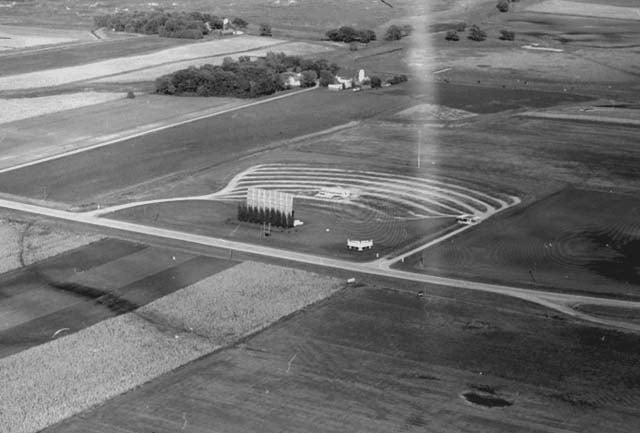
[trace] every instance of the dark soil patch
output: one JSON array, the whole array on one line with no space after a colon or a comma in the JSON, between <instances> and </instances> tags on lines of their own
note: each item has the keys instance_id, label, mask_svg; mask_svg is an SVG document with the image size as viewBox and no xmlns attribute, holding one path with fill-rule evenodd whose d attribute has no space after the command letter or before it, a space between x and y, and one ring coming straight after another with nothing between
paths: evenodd
<instances>
[{"instance_id":1,"label":"dark soil patch","mask_svg":"<svg viewBox=\"0 0 640 433\"><path fill-rule=\"evenodd\" d=\"M491 395L483 394L478 393L469 391L462 394L462 397L471 403L474 404L490 408L501 407L508 407L513 405L513 403L509 401L502 398Z\"/></svg>"}]
</instances>

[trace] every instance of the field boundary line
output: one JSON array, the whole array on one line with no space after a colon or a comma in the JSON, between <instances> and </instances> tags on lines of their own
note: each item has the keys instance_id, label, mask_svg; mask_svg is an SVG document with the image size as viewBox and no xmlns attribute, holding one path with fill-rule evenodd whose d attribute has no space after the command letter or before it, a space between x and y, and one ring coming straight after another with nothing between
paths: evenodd
<instances>
[{"instance_id":1,"label":"field boundary line","mask_svg":"<svg viewBox=\"0 0 640 433\"><path fill-rule=\"evenodd\" d=\"M161 125L147 130L88 146L78 148L65 152L26 162L13 166L0 169L0 174L2 174L43 163L104 147L165 130L179 126L237 111L304 93L315 90L319 87L317 86L280 95L230 108L198 115L195 117L171 123Z\"/></svg>"},{"instance_id":2,"label":"field boundary line","mask_svg":"<svg viewBox=\"0 0 640 433\"><path fill-rule=\"evenodd\" d=\"M619 125L627 126L640 127L640 119L626 119L603 116L597 116L574 114L551 113L537 112L525 112L517 114L517 116L523 117L544 119L559 120L583 122L599 123Z\"/></svg>"}]
</instances>

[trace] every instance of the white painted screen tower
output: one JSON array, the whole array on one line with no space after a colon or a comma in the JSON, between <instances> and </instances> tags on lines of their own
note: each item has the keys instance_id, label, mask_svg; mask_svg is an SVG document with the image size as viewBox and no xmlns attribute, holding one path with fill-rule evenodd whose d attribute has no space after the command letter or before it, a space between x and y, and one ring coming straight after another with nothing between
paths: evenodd
<instances>
[{"instance_id":1,"label":"white painted screen tower","mask_svg":"<svg viewBox=\"0 0 640 433\"><path fill-rule=\"evenodd\" d=\"M247 190L247 207L268 210L272 209L283 213L286 215L291 215L293 211L293 195L285 192L254 187L249 187Z\"/></svg>"}]
</instances>

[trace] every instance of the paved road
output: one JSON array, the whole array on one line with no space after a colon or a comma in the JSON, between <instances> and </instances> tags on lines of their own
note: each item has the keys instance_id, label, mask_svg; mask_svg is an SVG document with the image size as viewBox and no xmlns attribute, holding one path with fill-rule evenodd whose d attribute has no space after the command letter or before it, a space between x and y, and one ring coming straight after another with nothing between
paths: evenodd
<instances>
[{"instance_id":1,"label":"paved road","mask_svg":"<svg viewBox=\"0 0 640 433\"><path fill-rule=\"evenodd\" d=\"M100 227L200 245L226 249L260 255L361 273L457 288L487 292L514 297L538 304L574 317L602 325L633 331L640 332L640 324L606 319L589 315L575 310L574 307L582 304L615 307L640 309L640 302L542 291L435 276L404 271L389 268L388 263L381 267L379 262L367 263L358 263L240 242L205 236L103 218L87 213L76 213L29 204L0 199L0 207L17 211Z\"/></svg>"}]
</instances>

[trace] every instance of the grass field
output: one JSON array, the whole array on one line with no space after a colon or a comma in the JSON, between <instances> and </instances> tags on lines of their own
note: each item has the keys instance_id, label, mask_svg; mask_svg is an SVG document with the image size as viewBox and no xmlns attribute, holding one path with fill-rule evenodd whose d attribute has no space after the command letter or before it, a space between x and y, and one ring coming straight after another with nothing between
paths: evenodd
<instances>
[{"instance_id":1,"label":"grass field","mask_svg":"<svg viewBox=\"0 0 640 433\"><path fill-rule=\"evenodd\" d=\"M515 211L478 226L461 237L449 240L421 254L419 270L423 272L461 276L466 278L513 283L529 287L541 287L636 298L639 294L640 276L636 267L640 229L637 219L640 214L640 202L636 195L623 195L606 192L587 191L570 188L521 210ZM405 262L405 266L415 269L418 258L414 257Z\"/></svg>"},{"instance_id":2,"label":"grass field","mask_svg":"<svg viewBox=\"0 0 640 433\"><path fill-rule=\"evenodd\" d=\"M386 288L355 288L343 291L321 304L271 328L233 348L206 357L45 431L50 432L77 432L132 431L137 424L158 433L215 428L220 431L295 431L318 432L351 431L384 432L399 431L480 432L546 431L627 433L640 426L638 376L635 367L640 356L638 337L593 328L549 316L545 310L519 301L488 295L456 293L454 299L446 290L421 286L427 293L424 298ZM460 394L471 391L485 398L504 398L511 406L491 409L465 401Z\"/></svg>"},{"instance_id":3,"label":"grass field","mask_svg":"<svg viewBox=\"0 0 640 433\"><path fill-rule=\"evenodd\" d=\"M11 51L42 46L50 46L82 41L90 41L95 39L88 31L80 31L56 29L44 29L20 26L10 26L0 25L0 54L4 54L5 51Z\"/></svg>"},{"instance_id":4,"label":"grass field","mask_svg":"<svg viewBox=\"0 0 640 433\"><path fill-rule=\"evenodd\" d=\"M117 212L107 217L212 236L231 239L291 250L361 261L375 259L377 254L383 256L396 250L419 242L457 227L455 218L444 218L403 221L395 220L389 216L383 219L384 214L366 213L359 209L351 209L347 206L336 204L331 210L311 203L301 203L296 205L296 217L305 222L304 226L290 230L274 229L270 237L261 236L261 225L237 222L237 202L188 201L144 206ZM361 252L347 250L346 243L347 238L364 239L375 239L375 249ZM363 217L368 223L362 223Z\"/></svg>"}]
</instances>

